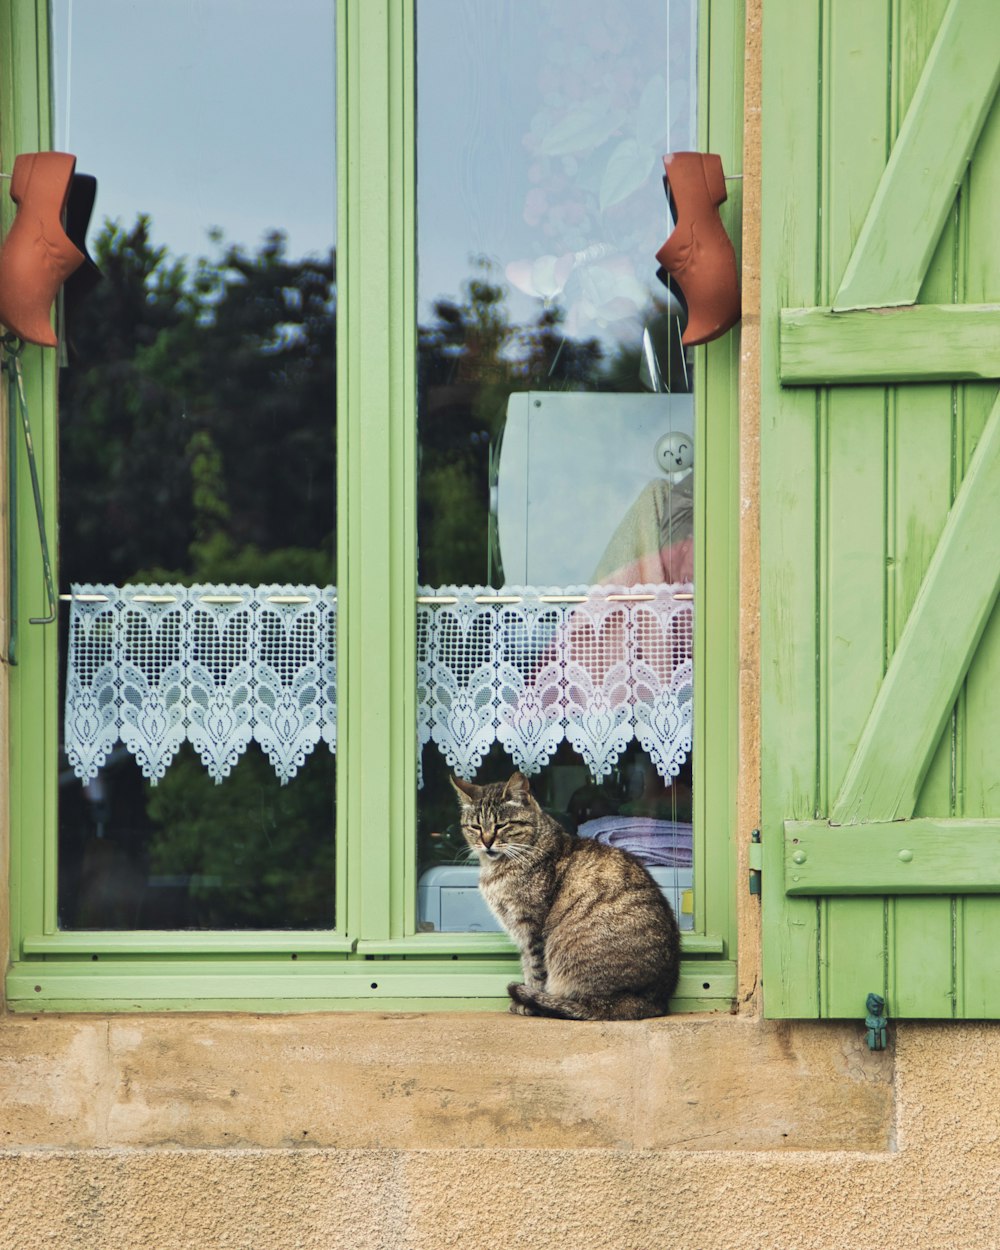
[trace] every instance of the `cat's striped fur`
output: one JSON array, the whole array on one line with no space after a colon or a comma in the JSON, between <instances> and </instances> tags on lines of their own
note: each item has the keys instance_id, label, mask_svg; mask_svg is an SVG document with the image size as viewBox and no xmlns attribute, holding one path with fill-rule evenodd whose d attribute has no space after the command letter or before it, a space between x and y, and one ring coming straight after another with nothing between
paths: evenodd
<instances>
[{"instance_id":1,"label":"cat's striped fur","mask_svg":"<svg viewBox=\"0 0 1000 1250\"><path fill-rule=\"evenodd\" d=\"M680 952L678 924L669 905L640 861L626 852L567 832L540 808L524 775L516 771L508 781L480 786L452 778L460 802L462 831L481 863L480 889L488 904L520 949L524 982L509 984L512 1012L584 1020L632 1020L665 1014L678 977Z\"/></svg>"}]
</instances>

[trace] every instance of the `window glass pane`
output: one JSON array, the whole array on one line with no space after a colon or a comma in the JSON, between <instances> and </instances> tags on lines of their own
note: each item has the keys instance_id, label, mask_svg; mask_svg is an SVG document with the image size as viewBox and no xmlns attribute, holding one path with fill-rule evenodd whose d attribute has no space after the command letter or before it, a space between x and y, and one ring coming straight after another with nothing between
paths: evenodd
<instances>
[{"instance_id":1,"label":"window glass pane","mask_svg":"<svg viewBox=\"0 0 1000 1250\"><path fill-rule=\"evenodd\" d=\"M599 0L543 0L530 4L481 0L417 0L418 525L418 733L422 752L418 814L418 929L473 930L498 927L476 891L477 867L469 864L447 773L481 781L504 779L517 767L530 776L538 800L570 829L635 850L658 876L684 928L693 928L691 794L694 434L691 357L681 344L684 310L657 276L656 252L673 227L662 182L664 154L696 147L695 0L641 0L611 7Z\"/></svg>"},{"instance_id":2,"label":"window glass pane","mask_svg":"<svg viewBox=\"0 0 1000 1250\"><path fill-rule=\"evenodd\" d=\"M97 177L87 247L102 276L90 289L67 287L60 382L60 641L66 702L59 794L59 922L66 929L325 928L334 926L335 570L334 566L335 290L334 0L289 0L277 11L271 0L158 0L156 4L55 0L52 20L57 104L56 147L77 154L77 173ZM79 207L90 185L77 176L69 202Z\"/></svg>"}]
</instances>

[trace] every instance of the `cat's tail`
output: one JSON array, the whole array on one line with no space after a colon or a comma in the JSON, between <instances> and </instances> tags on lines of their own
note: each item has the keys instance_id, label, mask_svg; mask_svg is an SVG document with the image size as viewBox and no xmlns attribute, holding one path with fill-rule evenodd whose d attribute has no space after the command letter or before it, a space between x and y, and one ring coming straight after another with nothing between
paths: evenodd
<instances>
[{"instance_id":1,"label":"cat's tail","mask_svg":"<svg viewBox=\"0 0 1000 1250\"><path fill-rule=\"evenodd\" d=\"M541 989L530 989L523 984L511 983L508 987L508 992L515 1006L511 1010L523 1009L523 1014L535 1014L553 1018L580 1020L636 1020L665 1015L669 1012L667 1005L641 995L627 993L613 997L589 997L573 998L555 995Z\"/></svg>"}]
</instances>

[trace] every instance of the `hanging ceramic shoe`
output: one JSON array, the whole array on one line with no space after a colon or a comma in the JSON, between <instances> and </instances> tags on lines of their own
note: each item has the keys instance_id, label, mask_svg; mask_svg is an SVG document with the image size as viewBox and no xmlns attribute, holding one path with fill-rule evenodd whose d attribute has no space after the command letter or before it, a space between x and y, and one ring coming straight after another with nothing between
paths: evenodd
<instances>
[{"instance_id":1,"label":"hanging ceramic shoe","mask_svg":"<svg viewBox=\"0 0 1000 1250\"><path fill-rule=\"evenodd\" d=\"M727 199L722 163L718 155L693 152L682 152L664 156L664 185L676 224L673 231L656 254L657 259L670 278L669 286L681 293L689 316L681 339L685 347L705 343L721 336L740 319L741 310L735 252L718 213L718 206Z\"/></svg>"},{"instance_id":2,"label":"hanging ceramic shoe","mask_svg":"<svg viewBox=\"0 0 1000 1250\"><path fill-rule=\"evenodd\" d=\"M65 233L62 221L76 161L75 155L53 152L21 154L15 160L10 193L18 207L15 219L0 250L0 323L22 340L46 346L56 346L57 340L50 323L52 304L59 289L68 276L83 264L85 257Z\"/></svg>"}]
</instances>

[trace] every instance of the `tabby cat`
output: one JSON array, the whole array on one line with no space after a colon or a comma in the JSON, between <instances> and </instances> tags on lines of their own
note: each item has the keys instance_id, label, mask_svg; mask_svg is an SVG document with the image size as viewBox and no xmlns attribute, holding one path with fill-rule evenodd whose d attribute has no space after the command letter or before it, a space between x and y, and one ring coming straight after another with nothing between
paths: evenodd
<instances>
[{"instance_id":1,"label":"tabby cat","mask_svg":"<svg viewBox=\"0 0 1000 1250\"><path fill-rule=\"evenodd\" d=\"M629 853L567 832L540 808L525 777L516 771L508 781L481 786L451 778L460 802L462 831L481 863L480 889L488 904L519 948L524 982L508 985L512 1013L582 1020L633 1020L665 1014L678 978L680 951L679 931L673 911L642 864Z\"/></svg>"}]
</instances>

